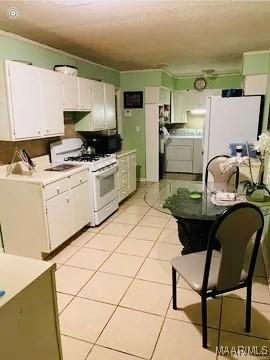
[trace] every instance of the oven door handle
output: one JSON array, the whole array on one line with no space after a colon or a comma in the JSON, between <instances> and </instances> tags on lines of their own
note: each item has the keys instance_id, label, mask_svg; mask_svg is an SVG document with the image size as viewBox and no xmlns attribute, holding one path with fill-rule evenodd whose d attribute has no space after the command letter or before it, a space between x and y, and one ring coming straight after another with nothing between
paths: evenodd
<instances>
[{"instance_id":1,"label":"oven door handle","mask_svg":"<svg viewBox=\"0 0 270 360\"><path fill-rule=\"evenodd\" d=\"M108 176L112 175L117 172L118 168L118 166L115 166L111 169L109 169L101 173L96 175L97 178L104 178Z\"/></svg>"}]
</instances>

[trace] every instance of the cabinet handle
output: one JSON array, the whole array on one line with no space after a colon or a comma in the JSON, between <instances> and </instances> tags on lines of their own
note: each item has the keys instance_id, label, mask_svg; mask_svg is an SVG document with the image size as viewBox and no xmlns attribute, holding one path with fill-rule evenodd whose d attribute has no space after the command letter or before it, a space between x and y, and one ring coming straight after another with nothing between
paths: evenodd
<instances>
[{"instance_id":1,"label":"cabinet handle","mask_svg":"<svg viewBox=\"0 0 270 360\"><path fill-rule=\"evenodd\" d=\"M38 131L38 135L39 134L42 132Z\"/></svg>"},{"instance_id":2,"label":"cabinet handle","mask_svg":"<svg viewBox=\"0 0 270 360\"><path fill-rule=\"evenodd\" d=\"M70 199L68 198L66 198L66 202L69 203L70 201Z\"/></svg>"},{"instance_id":3,"label":"cabinet handle","mask_svg":"<svg viewBox=\"0 0 270 360\"><path fill-rule=\"evenodd\" d=\"M60 195L60 188L58 188L56 190L58 195L59 193Z\"/></svg>"},{"instance_id":4,"label":"cabinet handle","mask_svg":"<svg viewBox=\"0 0 270 360\"><path fill-rule=\"evenodd\" d=\"M47 130L46 130L48 134L49 132L48 128Z\"/></svg>"},{"instance_id":5,"label":"cabinet handle","mask_svg":"<svg viewBox=\"0 0 270 360\"><path fill-rule=\"evenodd\" d=\"M83 181L82 178L79 179L80 183L84 182Z\"/></svg>"}]
</instances>

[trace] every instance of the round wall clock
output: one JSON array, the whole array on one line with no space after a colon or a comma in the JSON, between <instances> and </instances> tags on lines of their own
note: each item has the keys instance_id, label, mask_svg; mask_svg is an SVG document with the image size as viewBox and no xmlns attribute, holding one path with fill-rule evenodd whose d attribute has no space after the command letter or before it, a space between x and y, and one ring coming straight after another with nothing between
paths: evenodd
<instances>
[{"instance_id":1,"label":"round wall clock","mask_svg":"<svg viewBox=\"0 0 270 360\"><path fill-rule=\"evenodd\" d=\"M194 84L194 88L197 90L202 90L206 88L207 83L205 79L201 77L200 77L196 79L195 78Z\"/></svg>"}]
</instances>

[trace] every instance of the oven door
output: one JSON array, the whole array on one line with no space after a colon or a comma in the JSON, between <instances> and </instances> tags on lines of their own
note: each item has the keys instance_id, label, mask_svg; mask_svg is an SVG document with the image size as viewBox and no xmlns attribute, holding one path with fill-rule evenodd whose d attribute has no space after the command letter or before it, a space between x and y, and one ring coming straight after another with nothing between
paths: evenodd
<instances>
[{"instance_id":1,"label":"oven door","mask_svg":"<svg viewBox=\"0 0 270 360\"><path fill-rule=\"evenodd\" d=\"M101 209L112 201L116 199L118 195L117 186L117 180L116 178L119 165L115 164L106 168L106 169L91 173L93 174L94 207L94 211L97 211Z\"/></svg>"}]
</instances>

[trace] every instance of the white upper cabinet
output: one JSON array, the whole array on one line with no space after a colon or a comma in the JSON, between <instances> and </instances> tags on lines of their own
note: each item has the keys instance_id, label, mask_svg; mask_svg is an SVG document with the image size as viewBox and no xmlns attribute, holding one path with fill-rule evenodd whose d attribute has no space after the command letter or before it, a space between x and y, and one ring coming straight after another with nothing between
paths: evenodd
<instances>
[{"instance_id":1,"label":"white upper cabinet","mask_svg":"<svg viewBox=\"0 0 270 360\"><path fill-rule=\"evenodd\" d=\"M93 129L91 130L101 130L106 129L105 108L105 98L104 83L96 81L92 81L93 91L93 108L92 113L93 125Z\"/></svg>"},{"instance_id":2,"label":"white upper cabinet","mask_svg":"<svg viewBox=\"0 0 270 360\"><path fill-rule=\"evenodd\" d=\"M41 137L41 102L39 82L39 70L38 68L16 62L6 61L5 64L5 70L7 90L7 112L2 107L2 102L0 113L5 112L7 124L0 131L1 139L6 140L16 140L36 138ZM3 92L5 84L1 81L1 92Z\"/></svg>"},{"instance_id":3,"label":"white upper cabinet","mask_svg":"<svg viewBox=\"0 0 270 360\"><path fill-rule=\"evenodd\" d=\"M249 75L245 76L244 83L244 91L245 95L262 95L266 94L267 87L268 75L266 74L259 74L257 75Z\"/></svg>"},{"instance_id":4,"label":"white upper cabinet","mask_svg":"<svg viewBox=\"0 0 270 360\"><path fill-rule=\"evenodd\" d=\"M92 108L92 85L91 80L85 78L77 77L78 81L79 99L79 106L80 110L85 111L90 111Z\"/></svg>"},{"instance_id":5,"label":"white upper cabinet","mask_svg":"<svg viewBox=\"0 0 270 360\"><path fill-rule=\"evenodd\" d=\"M113 85L105 83L98 81L91 80L92 90L92 108L88 114L82 116L78 113L76 125L76 130L81 132L86 131L96 131L108 129L116 129L116 121L115 98L115 89Z\"/></svg>"},{"instance_id":6,"label":"white upper cabinet","mask_svg":"<svg viewBox=\"0 0 270 360\"><path fill-rule=\"evenodd\" d=\"M185 95L179 92L174 92L174 97L173 95L174 103L174 107L173 105L174 111L174 115L172 118L174 123L185 123L187 122L186 107L186 102Z\"/></svg>"},{"instance_id":7,"label":"white upper cabinet","mask_svg":"<svg viewBox=\"0 0 270 360\"><path fill-rule=\"evenodd\" d=\"M44 69L39 69L40 85L41 93L42 115L42 136L57 136L64 135L64 127L63 104L63 98L62 77L60 73Z\"/></svg>"},{"instance_id":8,"label":"white upper cabinet","mask_svg":"<svg viewBox=\"0 0 270 360\"><path fill-rule=\"evenodd\" d=\"M106 128L109 129L115 129L116 127L116 120L115 101L115 88L113 85L105 83L105 110Z\"/></svg>"},{"instance_id":9,"label":"white upper cabinet","mask_svg":"<svg viewBox=\"0 0 270 360\"><path fill-rule=\"evenodd\" d=\"M5 60L0 64L0 116L1 120L0 127L0 140L11 141L34 139L44 137L64 135L63 100L62 76L59 73L33 66L13 61Z\"/></svg>"},{"instance_id":10,"label":"white upper cabinet","mask_svg":"<svg viewBox=\"0 0 270 360\"><path fill-rule=\"evenodd\" d=\"M64 110L67 111L75 111L79 110L79 96L78 81L76 76L68 75L63 75L64 98Z\"/></svg>"}]
</instances>

